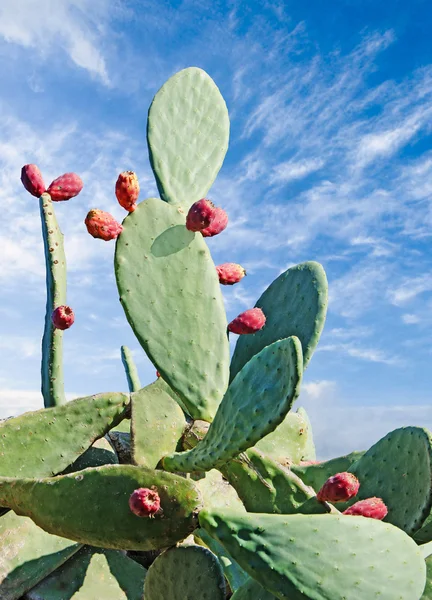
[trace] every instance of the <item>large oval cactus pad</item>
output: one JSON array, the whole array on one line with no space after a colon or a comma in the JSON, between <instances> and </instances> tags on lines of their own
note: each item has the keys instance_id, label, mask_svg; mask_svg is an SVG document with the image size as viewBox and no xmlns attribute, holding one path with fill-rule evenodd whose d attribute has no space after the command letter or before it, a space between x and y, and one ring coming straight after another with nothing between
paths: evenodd
<instances>
[{"instance_id":1,"label":"large oval cactus pad","mask_svg":"<svg viewBox=\"0 0 432 600\"><path fill-rule=\"evenodd\" d=\"M280 275L266 290L257 301L255 306L262 309L266 317L265 326L259 331L252 335L243 335L238 338L231 363L231 380L253 356L266 346L277 340L292 336L298 337L301 342L303 351L304 369L307 366L318 342L325 323L328 297L328 286L325 271L319 263L311 261L292 267Z\"/></svg>"},{"instance_id":2,"label":"large oval cactus pad","mask_svg":"<svg viewBox=\"0 0 432 600\"><path fill-rule=\"evenodd\" d=\"M251 447L263 437L274 430L283 420L299 393L302 376L302 359L301 344L297 338L293 337L278 341L266 347L248 362L230 385L209 428L207 435L193 449L165 457L162 462L165 470L187 472L212 469L223 464L241 452Z\"/></svg>"},{"instance_id":3,"label":"large oval cactus pad","mask_svg":"<svg viewBox=\"0 0 432 600\"><path fill-rule=\"evenodd\" d=\"M387 523L362 517L327 514L323 515L281 515L253 514L243 515L236 513L202 511L199 516L200 525L226 547L228 551L243 569L280 600L336 600L370 600L375 597L384 600L419 600L424 589L426 578L425 562L415 542L401 530Z\"/></svg>"},{"instance_id":4,"label":"large oval cactus pad","mask_svg":"<svg viewBox=\"0 0 432 600\"><path fill-rule=\"evenodd\" d=\"M0 599L5 600L16 600L56 569L80 549L81 545L69 540L47 533L37 526L31 519L17 515L11 511L0 519Z\"/></svg>"},{"instance_id":5,"label":"large oval cactus pad","mask_svg":"<svg viewBox=\"0 0 432 600\"><path fill-rule=\"evenodd\" d=\"M148 199L140 204L123 222L124 228L117 241L115 256L115 269L120 298L128 320L140 343L166 382L179 394L190 414L195 419L212 420L228 385L229 369L229 346L226 333L227 323L222 294L216 270L207 246L202 235L189 232L185 226L185 216L181 210L157 199Z\"/></svg>"},{"instance_id":6,"label":"large oval cactus pad","mask_svg":"<svg viewBox=\"0 0 432 600\"><path fill-rule=\"evenodd\" d=\"M22 479L0 478L0 504L13 509L17 514L28 516L45 531L83 543L106 548L137 550L147 550L170 546L188 536L197 526L197 513L201 506L201 496L192 481L169 473L128 465L110 465L83 470L79 473L44 479ZM157 488L161 501L162 513L151 518L140 518L130 511L128 502L133 490L140 488L153 488Z\"/></svg>"},{"instance_id":7,"label":"large oval cactus pad","mask_svg":"<svg viewBox=\"0 0 432 600\"><path fill-rule=\"evenodd\" d=\"M414 533L422 524L431 511L432 503L432 467L431 463L432 455L432 442L430 433L425 429L418 427L404 427L392 431L376 443L358 460L348 469L360 480L360 489L354 501L376 496L382 498L389 510L385 520L400 528L409 534ZM345 507L354 502L350 501Z\"/></svg>"},{"instance_id":8,"label":"large oval cactus pad","mask_svg":"<svg viewBox=\"0 0 432 600\"><path fill-rule=\"evenodd\" d=\"M275 596L261 586L255 579L249 578L232 596L231 600L276 600Z\"/></svg>"},{"instance_id":9,"label":"large oval cactus pad","mask_svg":"<svg viewBox=\"0 0 432 600\"><path fill-rule=\"evenodd\" d=\"M129 395L118 393L107 393L74 400L64 405L27 413L0 423L0 476L9 477L44 477L56 474L64 470L80 456L96 439L100 438L123 419L130 401Z\"/></svg>"},{"instance_id":10,"label":"large oval cactus pad","mask_svg":"<svg viewBox=\"0 0 432 600\"><path fill-rule=\"evenodd\" d=\"M76 555L29 592L23 600L143 600L144 581L146 574L146 569L120 551L99 549L84 547Z\"/></svg>"},{"instance_id":11,"label":"large oval cactus pad","mask_svg":"<svg viewBox=\"0 0 432 600\"><path fill-rule=\"evenodd\" d=\"M154 173L161 198L170 203L180 203L187 209L195 202L206 195L217 175L222 164L228 147L229 133L229 117L225 102L213 80L202 69L191 67L177 73L168 80L157 93L149 109L147 134L150 162Z\"/></svg>"},{"instance_id":12,"label":"large oval cactus pad","mask_svg":"<svg viewBox=\"0 0 432 600\"><path fill-rule=\"evenodd\" d=\"M211 600L225 600L225 582L222 568L217 558L209 549L196 545L185 545L169 549L159 555L149 568L144 585L145 600L195 600L207 598Z\"/></svg>"}]
</instances>

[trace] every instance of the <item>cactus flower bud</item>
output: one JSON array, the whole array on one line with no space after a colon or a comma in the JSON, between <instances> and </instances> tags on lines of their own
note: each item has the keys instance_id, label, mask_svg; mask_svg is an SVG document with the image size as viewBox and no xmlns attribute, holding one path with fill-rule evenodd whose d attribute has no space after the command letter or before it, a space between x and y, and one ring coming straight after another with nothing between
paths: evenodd
<instances>
[{"instance_id":1,"label":"cactus flower bud","mask_svg":"<svg viewBox=\"0 0 432 600\"><path fill-rule=\"evenodd\" d=\"M234 263L225 263L216 267L217 272L219 277L219 282L224 285L232 285L238 282L246 275L246 271L241 265Z\"/></svg>"},{"instance_id":2,"label":"cactus flower bud","mask_svg":"<svg viewBox=\"0 0 432 600\"><path fill-rule=\"evenodd\" d=\"M66 173L54 180L50 185L47 190L53 201L65 201L79 194L83 187L83 183L80 177L74 173Z\"/></svg>"},{"instance_id":3,"label":"cactus flower bud","mask_svg":"<svg viewBox=\"0 0 432 600\"><path fill-rule=\"evenodd\" d=\"M215 215L209 226L202 230L201 231L203 237L212 237L220 233L227 227L228 221L228 216L226 212L221 208L215 208Z\"/></svg>"},{"instance_id":4,"label":"cactus flower bud","mask_svg":"<svg viewBox=\"0 0 432 600\"><path fill-rule=\"evenodd\" d=\"M132 493L129 499L129 505L130 509L136 516L143 517L152 517L160 511L160 496L155 488L150 489L148 488L139 488Z\"/></svg>"},{"instance_id":5,"label":"cactus flower bud","mask_svg":"<svg viewBox=\"0 0 432 600\"><path fill-rule=\"evenodd\" d=\"M116 221L110 213L97 209L91 209L87 215L85 220L85 224L89 233L95 238L101 239L105 241L116 239L123 229L122 225Z\"/></svg>"},{"instance_id":6,"label":"cactus flower bud","mask_svg":"<svg viewBox=\"0 0 432 600\"><path fill-rule=\"evenodd\" d=\"M260 330L265 324L266 318L263 312L260 308L253 308L247 310L239 315L232 321L228 324L228 330L233 333L240 334L252 334Z\"/></svg>"},{"instance_id":7,"label":"cactus flower bud","mask_svg":"<svg viewBox=\"0 0 432 600\"><path fill-rule=\"evenodd\" d=\"M384 519L388 512L388 510L385 504L381 498L374 497L362 500L355 503L344 511L342 514L347 515L362 516L375 519L380 520Z\"/></svg>"},{"instance_id":8,"label":"cactus flower bud","mask_svg":"<svg viewBox=\"0 0 432 600\"><path fill-rule=\"evenodd\" d=\"M45 186L42 175L38 167L34 164L28 164L23 166L21 172L21 180L26 190L31 194L36 197L40 197L45 191Z\"/></svg>"},{"instance_id":9,"label":"cactus flower bud","mask_svg":"<svg viewBox=\"0 0 432 600\"><path fill-rule=\"evenodd\" d=\"M189 210L186 219L186 228L191 231L196 232L203 230L210 225L214 218L216 213L216 209L214 205L210 200L203 198L193 204Z\"/></svg>"},{"instance_id":10,"label":"cactus flower bud","mask_svg":"<svg viewBox=\"0 0 432 600\"><path fill-rule=\"evenodd\" d=\"M324 502L326 501L331 503L344 502L357 494L360 486L358 479L352 473L346 472L342 472L328 478L317 494L317 500Z\"/></svg>"},{"instance_id":11,"label":"cactus flower bud","mask_svg":"<svg viewBox=\"0 0 432 600\"><path fill-rule=\"evenodd\" d=\"M72 309L67 306L63 305L56 308L52 313L51 317L53 324L56 329L65 330L69 328L73 325L74 321L74 314Z\"/></svg>"},{"instance_id":12,"label":"cactus flower bud","mask_svg":"<svg viewBox=\"0 0 432 600\"><path fill-rule=\"evenodd\" d=\"M115 194L120 205L129 212L133 212L136 208L136 204L140 191L139 181L134 171L126 171L119 174L115 187Z\"/></svg>"}]
</instances>

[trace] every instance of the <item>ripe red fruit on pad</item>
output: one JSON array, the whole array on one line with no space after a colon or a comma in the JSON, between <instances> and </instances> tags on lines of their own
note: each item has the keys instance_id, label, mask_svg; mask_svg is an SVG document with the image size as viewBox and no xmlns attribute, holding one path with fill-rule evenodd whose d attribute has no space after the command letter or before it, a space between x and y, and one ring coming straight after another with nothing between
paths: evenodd
<instances>
[{"instance_id":1,"label":"ripe red fruit on pad","mask_svg":"<svg viewBox=\"0 0 432 600\"><path fill-rule=\"evenodd\" d=\"M150 489L148 488L139 488L132 493L129 499L129 505L130 509L136 516L143 517L151 517L160 511L160 496L155 488Z\"/></svg>"},{"instance_id":2,"label":"ripe red fruit on pad","mask_svg":"<svg viewBox=\"0 0 432 600\"><path fill-rule=\"evenodd\" d=\"M120 205L128 211L132 212L136 209L136 204L140 191L139 181L135 172L131 171L125 171L119 175L116 183L115 190L116 197Z\"/></svg>"},{"instance_id":3,"label":"ripe red fruit on pad","mask_svg":"<svg viewBox=\"0 0 432 600\"><path fill-rule=\"evenodd\" d=\"M66 173L54 180L50 185L47 190L53 201L65 201L79 194L83 187L83 183L80 177L74 173Z\"/></svg>"},{"instance_id":4,"label":"ripe red fruit on pad","mask_svg":"<svg viewBox=\"0 0 432 600\"><path fill-rule=\"evenodd\" d=\"M202 231L211 224L216 214L216 209L214 205L210 200L203 198L193 204L189 210L186 219L186 228L191 231L195 232Z\"/></svg>"},{"instance_id":5,"label":"ripe red fruit on pad","mask_svg":"<svg viewBox=\"0 0 432 600\"><path fill-rule=\"evenodd\" d=\"M224 263L216 267L220 283L224 285L232 285L238 282L246 275L246 271L241 265L234 263Z\"/></svg>"},{"instance_id":6,"label":"ripe red fruit on pad","mask_svg":"<svg viewBox=\"0 0 432 600\"><path fill-rule=\"evenodd\" d=\"M228 330L233 333L240 334L252 334L261 329L264 325L266 321L266 318L263 312L260 308L253 308L247 310L236 317L228 326Z\"/></svg>"},{"instance_id":7,"label":"ripe red fruit on pad","mask_svg":"<svg viewBox=\"0 0 432 600\"><path fill-rule=\"evenodd\" d=\"M221 208L216 208L214 217L209 226L200 231L204 237L212 237L218 234L224 230L227 226L228 222L228 216L226 212Z\"/></svg>"},{"instance_id":8,"label":"ripe red fruit on pad","mask_svg":"<svg viewBox=\"0 0 432 600\"><path fill-rule=\"evenodd\" d=\"M34 164L27 164L22 167L21 174L21 180L26 190L31 194L36 197L40 197L45 191L45 186L42 175L38 167Z\"/></svg>"},{"instance_id":9,"label":"ripe red fruit on pad","mask_svg":"<svg viewBox=\"0 0 432 600\"><path fill-rule=\"evenodd\" d=\"M330 477L324 484L318 492L317 497L318 500L324 502L326 501L331 503L344 502L348 500L357 494L360 486L358 479L352 473L346 472L342 472Z\"/></svg>"},{"instance_id":10,"label":"ripe red fruit on pad","mask_svg":"<svg viewBox=\"0 0 432 600\"><path fill-rule=\"evenodd\" d=\"M347 515L362 516L375 519L382 520L388 514L388 510L385 504L381 498L374 497L359 501L354 504L350 507L345 510L342 514Z\"/></svg>"},{"instance_id":11,"label":"ripe red fruit on pad","mask_svg":"<svg viewBox=\"0 0 432 600\"><path fill-rule=\"evenodd\" d=\"M110 213L97 209L91 209L87 215L85 221L84 221L88 231L94 238L98 238L107 241L114 239L116 239L123 229L122 225L116 221Z\"/></svg>"},{"instance_id":12,"label":"ripe red fruit on pad","mask_svg":"<svg viewBox=\"0 0 432 600\"><path fill-rule=\"evenodd\" d=\"M72 308L63 305L56 308L52 313L51 317L53 324L56 329L65 330L69 328L73 325L74 321L74 314Z\"/></svg>"}]
</instances>

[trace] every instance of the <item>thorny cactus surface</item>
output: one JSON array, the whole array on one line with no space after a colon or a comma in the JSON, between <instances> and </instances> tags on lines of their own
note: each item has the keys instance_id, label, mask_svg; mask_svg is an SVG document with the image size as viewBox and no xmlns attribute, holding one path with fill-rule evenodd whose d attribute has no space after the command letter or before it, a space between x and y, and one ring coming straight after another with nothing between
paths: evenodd
<instances>
[{"instance_id":1,"label":"thorny cactus surface","mask_svg":"<svg viewBox=\"0 0 432 600\"><path fill-rule=\"evenodd\" d=\"M135 174L126 170L117 181L116 196L128 212L122 224L96 208L85 219L90 234L105 241L117 239L114 268L121 302L131 328L159 374L153 384L142 387L128 348L121 347L130 393L103 393L65 403L62 369L62 339L73 322L73 310L66 303L66 268L62 237L53 203L75 197L83 187L78 175L67 173L46 189L38 167L26 164L21 178L27 191L39 197L47 270L47 306L42 347L42 386L45 408L0 423L0 599L5 600L123 600L270 600L275 598L290 600L415 600L431 598L432 531L431 434L423 428L407 427L391 432L370 449L320 463L316 459L310 424L304 409L290 410L301 389L302 376L316 347L324 325L327 305L327 280L322 266L310 261L288 269L273 282L252 307L228 326L220 286L238 283L245 273L241 265L214 265L205 238L219 234L229 223L225 210L203 201L218 173L228 147L229 121L226 105L213 80L199 68L187 68L170 78L156 95L149 110L147 134L150 159L160 196L137 202L139 187ZM230 362L228 330L240 333Z\"/></svg>"}]
</instances>

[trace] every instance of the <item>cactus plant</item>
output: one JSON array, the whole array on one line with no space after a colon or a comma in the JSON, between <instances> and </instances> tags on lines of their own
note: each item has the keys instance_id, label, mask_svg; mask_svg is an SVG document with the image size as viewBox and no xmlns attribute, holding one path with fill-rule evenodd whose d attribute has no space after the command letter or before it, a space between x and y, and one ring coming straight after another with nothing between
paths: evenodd
<instances>
[{"instance_id":1,"label":"cactus plant","mask_svg":"<svg viewBox=\"0 0 432 600\"><path fill-rule=\"evenodd\" d=\"M420 427L394 431L370 449L317 464L311 425L304 409L290 410L300 391L303 373L321 336L327 309L327 281L323 266L309 260L282 273L245 314L260 315L259 327L243 327L230 362L227 319L220 285L241 280L219 276L205 239L225 229L229 218L221 207L214 208L216 216L189 227L188 210L205 197L222 164L228 146L229 124L227 107L215 83L202 69L188 68L174 75L157 93L149 111L147 133L150 161L161 197L136 202L140 183L130 170L120 174L119 202L129 211L122 224L97 208L84 219L90 234L106 241L116 239L114 267L122 308L135 335L157 371L158 379L143 388L129 348L120 348L130 392L103 393L65 403L62 369L63 330L54 326L52 312L66 305L66 271L63 241L52 201L70 200L82 189L80 177L72 173L55 180L46 192L40 171L34 164L23 167L23 186L40 200L47 273L47 304L42 351L42 386L45 408L0 423L0 597L6 600L91 600L102 595L109 600L176 600L273 599L417 600L430 596L430 581L423 597L432 537L431 434ZM359 492L346 506L360 499L383 497L389 512L384 521L346 514L317 494L327 478L348 470L360 480ZM133 190L126 185L133 174Z\"/></svg>"}]
</instances>

